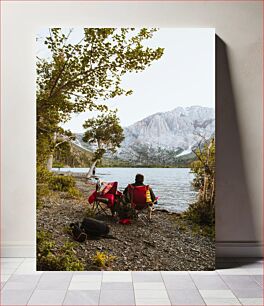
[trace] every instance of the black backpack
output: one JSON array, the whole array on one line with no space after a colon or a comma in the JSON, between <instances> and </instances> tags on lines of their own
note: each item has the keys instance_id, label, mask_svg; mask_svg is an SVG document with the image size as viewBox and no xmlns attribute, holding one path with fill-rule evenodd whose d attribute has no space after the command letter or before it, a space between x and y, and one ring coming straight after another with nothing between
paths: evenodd
<instances>
[{"instance_id":1,"label":"black backpack","mask_svg":"<svg viewBox=\"0 0 264 306\"><path fill-rule=\"evenodd\" d=\"M82 222L80 227L87 235L94 236L107 236L110 230L109 226L104 222L91 218L84 218Z\"/></svg>"},{"instance_id":2,"label":"black backpack","mask_svg":"<svg viewBox=\"0 0 264 306\"><path fill-rule=\"evenodd\" d=\"M77 223L71 223L70 225L72 233L72 235L74 239L75 240L79 242L84 242L86 240L87 236L87 235L80 227L80 226L79 222L75 222Z\"/></svg>"},{"instance_id":3,"label":"black backpack","mask_svg":"<svg viewBox=\"0 0 264 306\"><path fill-rule=\"evenodd\" d=\"M80 222L71 223L70 226L72 230L72 235L75 240L79 242L83 242L86 240L87 236L97 237L104 236L104 237L108 235L110 230L109 226L105 223L101 221L91 218L84 218L81 224L78 223Z\"/></svg>"}]
</instances>

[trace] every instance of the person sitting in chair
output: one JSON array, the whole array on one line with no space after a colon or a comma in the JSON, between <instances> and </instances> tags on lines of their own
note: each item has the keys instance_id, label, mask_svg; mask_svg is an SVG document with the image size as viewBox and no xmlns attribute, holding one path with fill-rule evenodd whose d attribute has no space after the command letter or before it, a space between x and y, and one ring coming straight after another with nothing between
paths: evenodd
<instances>
[{"instance_id":1,"label":"person sitting in chair","mask_svg":"<svg viewBox=\"0 0 264 306\"><path fill-rule=\"evenodd\" d=\"M147 208L148 210L148 216L149 220L151 220L151 216L153 204L157 201L155 195L153 191L149 186L144 184L144 175L140 174L137 174L135 178L135 183L131 184L128 185L123 192L125 199L126 202L131 203L131 206L137 210L137 211L142 210Z\"/></svg>"}]
</instances>

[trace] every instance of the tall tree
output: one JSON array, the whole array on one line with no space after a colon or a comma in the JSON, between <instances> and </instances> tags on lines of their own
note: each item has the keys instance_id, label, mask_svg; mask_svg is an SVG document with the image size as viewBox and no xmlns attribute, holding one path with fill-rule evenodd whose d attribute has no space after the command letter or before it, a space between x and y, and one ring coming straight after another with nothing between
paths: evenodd
<instances>
[{"instance_id":1,"label":"tall tree","mask_svg":"<svg viewBox=\"0 0 264 306\"><path fill-rule=\"evenodd\" d=\"M108 113L104 113L100 115L95 118L87 119L83 125L86 130L83 137L83 141L96 145L96 150L93 157L93 163L90 168L89 172L87 174L87 178L91 176L93 172L94 166L95 168L97 162L102 158L104 154L108 151L115 154L117 148L120 147L121 142L124 140L124 136L122 127L120 126L120 122L117 116L117 110L113 111L109 111Z\"/></svg>"},{"instance_id":2,"label":"tall tree","mask_svg":"<svg viewBox=\"0 0 264 306\"><path fill-rule=\"evenodd\" d=\"M50 59L37 58L37 129L38 162L42 163L46 162L51 163L52 159L54 144L56 144L58 135L63 135L63 131L59 127L60 124L65 122L70 119L71 114L95 109L106 112L107 108L104 104L99 104L98 101L102 101L122 95L130 95L133 91L123 89L121 85L122 76L129 72L138 72L142 71L154 61L159 59L163 53L163 48L158 48L154 49L144 46L144 41L152 38L156 28L149 29L143 28L138 30L125 28L118 29L114 28L87 28L83 29L83 36L78 43L71 43L71 29L67 35L59 28L52 28L49 35L45 40L45 44L50 51L51 56Z\"/></svg>"}]
</instances>

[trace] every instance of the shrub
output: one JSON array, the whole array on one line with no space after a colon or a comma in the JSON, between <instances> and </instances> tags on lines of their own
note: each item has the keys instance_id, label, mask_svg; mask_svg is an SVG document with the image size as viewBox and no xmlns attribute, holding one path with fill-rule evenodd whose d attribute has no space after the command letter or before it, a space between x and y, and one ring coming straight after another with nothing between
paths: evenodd
<instances>
[{"instance_id":1,"label":"shrub","mask_svg":"<svg viewBox=\"0 0 264 306\"><path fill-rule=\"evenodd\" d=\"M64 168L64 164L59 162L54 162L56 163L53 163L52 167L55 168Z\"/></svg>"},{"instance_id":2,"label":"shrub","mask_svg":"<svg viewBox=\"0 0 264 306\"><path fill-rule=\"evenodd\" d=\"M59 253L59 267L61 267L61 270L66 271L83 271L84 269L84 264L77 258L75 253L74 248L77 247L77 244L72 242L67 242L60 248Z\"/></svg>"},{"instance_id":3,"label":"shrub","mask_svg":"<svg viewBox=\"0 0 264 306\"><path fill-rule=\"evenodd\" d=\"M75 187L75 181L73 177L71 176L56 175L55 177L54 175L50 181L50 185L49 183L50 188L54 191L64 191L66 192L70 190L68 189Z\"/></svg>"},{"instance_id":4,"label":"shrub","mask_svg":"<svg viewBox=\"0 0 264 306\"><path fill-rule=\"evenodd\" d=\"M36 198L37 208L40 208L43 204L43 198L47 196L49 196L50 192L49 185L53 177L53 174L50 172L44 167L40 165L37 165L37 191Z\"/></svg>"},{"instance_id":5,"label":"shrub","mask_svg":"<svg viewBox=\"0 0 264 306\"><path fill-rule=\"evenodd\" d=\"M78 189L74 187L70 187L68 190L68 194L70 197L77 198L81 198L82 194Z\"/></svg>"},{"instance_id":6,"label":"shrub","mask_svg":"<svg viewBox=\"0 0 264 306\"><path fill-rule=\"evenodd\" d=\"M53 173L47 170L47 168L42 165L39 165L38 163L37 168L37 182L40 183L49 183L53 176Z\"/></svg>"},{"instance_id":7,"label":"shrub","mask_svg":"<svg viewBox=\"0 0 264 306\"><path fill-rule=\"evenodd\" d=\"M208 201L198 201L198 202L191 204L188 208L183 214L184 218L189 220L197 224L202 225L214 225L215 221L215 217L214 206Z\"/></svg>"},{"instance_id":8,"label":"shrub","mask_svg":"<svg viewBox=\"0 0 264 306\"><path fill-rule=\"evenodd\" d=\"M97 251L95 256L93 258L93 262L96 266L101 268L105 268L110 266L114 259L116 259L116 256L110 255L109 255L106 253Z\"/></svg>"},{"instance_id":9,"label":"shrub","mask_svg":"<svg viewBox=\"0 0 264 306\"><path fill-rule=\"evenodd\" d=\"M45 231L37 231L37 266L38 270L47 271L84 271L84 264L76 257L74 249L76 245L75 243L69 242L64 243L64 245L60 247L55 250L56 245L50 233Z\"/></svg>"},{"instance_id":10,"label":"shrub","mask_svg":"<svg viewBox=\"0 0 264 306\"><path fill-rule=\"evenodd\" d=\"M185 220L190 221L191 228L193 232L197 234L211 237L213 240L215 237L215 218L214 207L209 201L205 202L201 201L198 201L198 202L191 204L186 211L182 214L182 218Z\"/></svg>"},{"instance_id":11,"label":"shrub","mask_svg":"<svg viewBox=\"0 0 264 306\"><path fill-rule=\"evenodd\" d=\"M48 186L48 184L37 184L36 200L37 208L41 208L43 206L44 202L43 198L49 196L50 192L50 190Z\"/></svg>"},{"instance_id":12,"label":"shrub","mask_svg":"<svg viewBox=\"0 0 264 306\"><path fill-rule=\"evenodd\" d=\"M50 254L52 249L55 247L55 243L52 239L51 241L51 233L44 231L37 231L37 252L38 257L41 256L46 256Z\"/></svg>"}]
</instances>

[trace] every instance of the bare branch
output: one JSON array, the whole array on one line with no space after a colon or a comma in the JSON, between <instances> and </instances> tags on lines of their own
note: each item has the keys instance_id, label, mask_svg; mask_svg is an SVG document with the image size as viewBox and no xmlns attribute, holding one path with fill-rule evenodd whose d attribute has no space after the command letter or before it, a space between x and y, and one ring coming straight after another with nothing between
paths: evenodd
<instances>
[{"instance_id":1,"label":"bare branch","mask_svg":"<svg viewBox=\"0 0 264 306\"><path fill-rule=\"evenodd\" d=\"M74 136L68 136L66 139L56 144L55 144L54 148L55 148L62 144L66 142L68 142L76 137Z\"/></svg>"}]
</instances>

